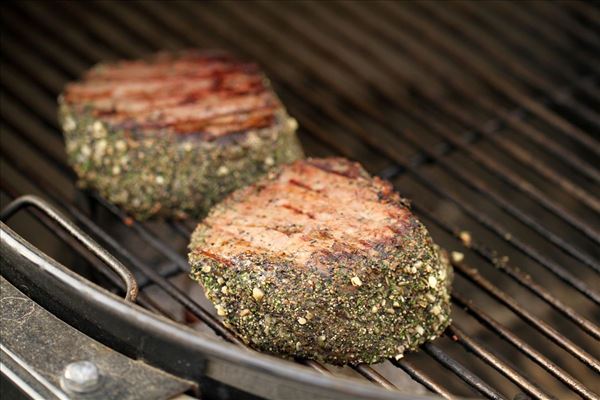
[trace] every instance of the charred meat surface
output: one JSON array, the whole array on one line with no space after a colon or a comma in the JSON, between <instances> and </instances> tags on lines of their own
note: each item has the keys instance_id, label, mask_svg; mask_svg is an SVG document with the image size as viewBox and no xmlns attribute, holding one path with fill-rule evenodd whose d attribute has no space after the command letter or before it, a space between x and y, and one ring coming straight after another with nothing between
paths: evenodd
<instances>
[{"instance_id":1,"label":"charred meat surface","mask_svg":"<svg viewBox=\"0 0 600 400\"><path fill-rule=\"evenodd\" d=\"M79 82L69 84L59 98L60 108L59 117L64 133L69 161L79 176L81 186L97 190L101 195L140 219L156 215L179 218L203 216L213 204L232 191L253 181L276 165L302 158L302 151L295 134L296 121L289 116L257 65L237 59L223 52L187 51L179 53L159 53L145 60L125 61L94 66Z\"/></svg>"},{"instance_id":2,"label":"charred meat surface","mask_svg":"<svg viewBox=\"0 0 600 400\"><path fill-rule=\"evenodd\" d=\"M337 364L374 363L389 357L398 357L440 334L450 322L450 285L452 272L446 257L432 241L426 229L411 213L405 200L395 193L390 183L368 175L360 165L344 159L304 159L277 168L255 184L236 191L215 207L195 231L191 240L189 257L192 268L192 278L200 282L226 324L234 328L245 342L254 348L275 354L304 357Z\"/></svg>"}]
</instances>

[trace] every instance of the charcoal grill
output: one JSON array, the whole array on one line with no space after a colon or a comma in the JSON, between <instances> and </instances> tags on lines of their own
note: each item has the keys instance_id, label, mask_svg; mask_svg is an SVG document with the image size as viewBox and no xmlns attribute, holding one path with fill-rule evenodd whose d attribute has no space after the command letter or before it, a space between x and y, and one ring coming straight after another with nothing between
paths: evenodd
<instances>
[{"instance_id":1,"label":"charcoal grill","mask_svg":"<svg viewBox=\"0 0 600 400\"><path fill-rule=\"evenodd\" d=\"M158 391L145 395L167 398L181 393L204 398L345 398L384 399L485 397L495 399L597 398L600 391L600 307L600 138L600 10L597 4L582 2L209 2L22 2L4 4L1 11L2 202L5 207L2 229L2 274L4 315L6 298L18 298L52 325L82 340L83 348L106 345L98 357L115 357L103 369L142 359L120 376L129 386L128 396L140 398L149 381L162 382ZM442 246L453 252L456 275L453 322L443 337L404 358L379 365L337 368L305 360L287 361L248 350L216 317L211 307L187 279L186 242L194 224L177 222L136 222L96 194L79 191L66 161L56 115L56 98L64 84L98 61L141 56L157 50L188 47L222 47L261 62L292 115L299 119L301 140L309 156L340 155L361 161L370 172L391 180L402 194L414 200L413 208ZM37 369L27 344L17 354L2 337L2 392L16 396L19 390L38 398L66 398L58 383L63 365ZM56 362L78 356L48 342L45 357ZM98 398L118 397L126 392L106 392L106 385L95 390ZM140 291L135 304L130 301L135 280ZM26 334L11 322L15 336ZM118 382L119 375L104 372Z\"/></svg>"}]
</instances>

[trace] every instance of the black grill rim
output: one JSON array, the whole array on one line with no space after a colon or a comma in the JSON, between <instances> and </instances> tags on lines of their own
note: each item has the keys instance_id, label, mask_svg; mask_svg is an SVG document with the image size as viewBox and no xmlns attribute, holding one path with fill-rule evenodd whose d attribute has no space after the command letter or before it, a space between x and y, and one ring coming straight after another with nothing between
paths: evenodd
<instances>
[{"instance_id":1,"label":"black grill rim","mask_svg":"<svg viewBox=\"0 0 600 400\"><path fill-rule=\"evenodd\" d=\"M519 105L518 112L536 114L571 139L584 144L592 151L600 153L598 143L588 135L551 112L542 105L547 101L555 101L576 88L583 87L592 91L594 97L599 95L587 85L597 83L597 77L593 74L577 80L572 86L554 91L536 102L523 95L517 86L509 86L495 74L491 74L476 62L474 68L488 84L498 87L500 92L516 101ZM593 241L600 243L600 236L587 221L583 221L530 187L522 178L502 171L501 166L491 163L465 142L443 127L427 121L427 115L416 107L406 104L402 104L416 114L418 118L454 147L467 152L497 175L528 195ZM479 285L527 321L577 357L595 371L599 371L599 364L594 358L569 341L522 308L509 297L478 274L476 270L461 264L456 264L455 268L463 276ZM463 212L502 237L510 233L497 223L468 205L461 204L459 199L452 199L451 195L436 188L415 165L394 152L383 148L364 135L361 128L347 120L348 127L369 144L396 162L394 169L385 171L386 177L391 178L405 172L409 172L419 179L425 186L444 197L448 198L461 208ZM596 338L600 337L598 327L561 302L514 267L497 261L497 255L480 244L474 243L470 248L571 320L585 332ZM536 221L491 192L487 190L484 182L473 180L471 187L483 193L489 193L492 199L500 208L520 218L528 226L573 257L596 271L600 270L597 262L589 255L573 247L558 236L545 228ZM597 304L600 304L600 295L594 290L553 261L548 259L527 244L517 239L511 238L508 242L556 275L566 283ZM176 289L169 287L170 283L159 275L117 243L109 241L110 236L91 221L87 225L82 220L83 214L71 205L67 204L57 196L53 196L57 203L66 206L79 222L84 224L93 232L107 241L113 249L138 269L145 272L153 281L174 294ZM502 396L466 368L459 364L435 345L431 344L425 347L425 351L489 398L501 398ZM180 255L161 242L141 224L134 222L130 227L152 246L159 250L182 271L187 271L187 263ZM597 201L545 167L535 164L529 164L548 177L564 187L567 192L587 206L594 209L598 206ZM544 394L501 361L488 358L488 362L528 393L538 398L545 398ZM41 152L43 157L49 159L67 177L74 176L62 161L60 140L55 135L53 155L40 146L33 134L25 138L29 144ZM227 339L235 342L237 339L221 326L210 314L184 295L174 295L215 330ZM554 153L566 155L565 160L579 172L591 180L599 181L597 171L592 167L581 162L566 151L547 142L541 141L547 150ZM584 386L562 371L557 366L538 356L531 356L583 397L593 398ZM501 124L506 124L531 138L540 139L539 132L518 118L518 114L514 111L504 115L497 115ZM39 182L36 177L36 172L28 170L24 162L2 148L3 157L38 186L47 188L47 193L56 192L45 182ZM235 42L223 28L222 20L210 15L200 15L185 4L178 4L177 12L184 13L186 9L190 14L209 22L224 37L226 42ZM426 386L446 398L450 395L420 371L418 371L402 360L398 365ZM597 44L590 40L595 33L575 24L570 13L560 20L585 41L597 48ZM459 237L460 231L436 217L434 213L426 208L415 205L417 213L426 216L444 230ZM462 180L467 180L462 172L443 160L440 155L421 147L425 160L431 159L449 168ZM137 46L137 42L129 40L118 49L121 55L139 55L152 46L145 43L141 51ZM43 130L51 136L55 133L48 129L55 123L52 117L37 108L35 117L44 121ZM472 351L477 351L477 343L454 326L455 333L459 331L459 343ZM372 369L361 367L358 372L384 385L393 385L381 377ZM473 124L473 120L453 109L445 108L444 113L451 115L468 127ZM126 7L131 7L130 12L142 13L149 18L148 12L155 12L163 6L156 3L144 10L136 3ZM96 195L91 194L98 203L123 220L127 217L120 211ZM24 83L7 83L18 86L9 88L7 98L14 102L27 104L27 100L19 99L19 90L14 89ZM357 103L354 105L376 120L382 118L366 104ZM58 89L53 82L40 82L48 94L54 92ZM296 85L291 90L301 93L318 104L317 98ZM132 28L123 26L117 20L116 24L129 35L143 37ZM493 130L479 130L480 136L497 141ZM72 18L77 18L78 13L85 13L89 11L73 6L70 12ZM470 306L470 311L489 323L489 317ZM319 126L311 126L310 131L320 132L316 135L325 141L326 133L320 131ZM436 32L420 19L416 23L429 32ZM225 4L226 13L240 13L230 4ZM13 118L8 124L18 131L24 132ZM183 234L189 233L189 229L177 223L176 229ZM189 40L182 32L173 33L174 38ZM108 9L100 3L96 3L94 7L103 9L102 13L106 13ZM540 80L536 80L545 92L549 87ZM6 191L16 196L16 192L3 183ZM507 151L518 155L518 151L513 147L506 147ZM440 37L435 36L436 43L449 43ZM455 302L465 305L469 303L455 297ZM53 65L60 65L62 60L53 59ZM176 28L172 25L165 26L169 32ZM594 66L598 66L596 60L592 60ZM578 4L572 8L585 7ZM280 74L270 74L279 77L283 81ZM464 92L464 87L455 89ZM445 106L437 102L435 106ZM426 4L427 9L431 11L431 7ZM97 53L91 57L99 58ZM22 66L23 58L18 63ZM330 113L335 111L325 108Z\"/></svg>"}]
</instances>

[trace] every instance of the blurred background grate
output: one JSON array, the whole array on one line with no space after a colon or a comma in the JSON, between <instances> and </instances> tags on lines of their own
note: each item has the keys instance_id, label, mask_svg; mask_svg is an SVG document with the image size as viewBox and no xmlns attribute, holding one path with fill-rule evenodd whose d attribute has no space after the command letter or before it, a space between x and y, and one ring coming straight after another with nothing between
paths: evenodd
<instances>
[{"instance_id":1,"label":"blurred background grate","mask_svg":"<svg viewBox=\"0 0 600 400\"><path fill-rule=\"evenodd\" d=\"M445 337L400 361L395 360L371 367L339 368L300 361L327 374L361 376L392 390L408 393L497 398L596 398L599 391L600 244L600 9L596 4L576 1L554 2L456 1L382 2L329 1L325 2L38 2L24 1L5 4L1 11L2 203L22 194L38 194L60 205L136 274L141 285L140 305L236 343L237 339L218 322L209 303L187 277L186 243L194 223L135 222L93 193L82 193L76 188L74 174L66 164L61 134L56 117L56 98L65 84L99 61L142 56L155 51L195 47L222 47L261 63L290 112L299 121L301 140L309 156L341 155L361 162L372 173L392 180L400 194L413 200L413 209L444 248L465 254L464 261L456 264L454 323ZM111 290L121 292L117 281L97 273L98 265L85 262L50 231L38 226L45 221L20 213L10 224L44 251Z\"/></svg>"}]
</instances>

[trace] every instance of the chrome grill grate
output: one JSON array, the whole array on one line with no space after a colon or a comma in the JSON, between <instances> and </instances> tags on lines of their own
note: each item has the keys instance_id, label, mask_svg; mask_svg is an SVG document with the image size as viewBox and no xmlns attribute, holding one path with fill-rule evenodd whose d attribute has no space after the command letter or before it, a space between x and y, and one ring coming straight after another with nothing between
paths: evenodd
<instances>
[{"instance_id":1,"label":"chrome grill grate","mask_svg":"<svg viewBox=\"0 0 600 400\"><path fill-rule=\"evenodd\" d=\"M456 263L455 321L445 338L424 346L423 351L392 363L432 392L445 397L477 395L497 399L524 395L539 399L572 397L597 398L598 374L600 238L599 106L600 12L595 5L581 2L541 3L468 2L360 3L356 2L240 3L136 2L52 3L20 2L2 9L2 69L3 193L12 198L25 193L40 193L61 206L139 276L141 291L138 304L190 325L200 320L227 341L241 344L203 304L174 281L188 272L184 244L191 231L191 223L137 223L93 193L82 195L74 185L74 175L65 163L62 138L56 122L56 97L64 84L98 61L123 57L137 57L154 50L187 47L225 47L260 61L292 114L300 120L302 142L310 155L340 154L361 161L370 171L393 181L402 194L415 200L414 209L429 227L440 244L466 253L465 262ZM355 372L383 387L404 392L408 389L388 367L357 366ZM346 372L308 361L298 361L329 375ZM174 314L160 303L166 297L186 311ZM107 286L117 289L120 281L108 273ZM62 232L39 215L36 216L57 234ZM93 268L104 268L88 256ZM153 250L150 257L139 243ZM467 229L473 240L464 239Z\"/></svg>"}]
</instances>

